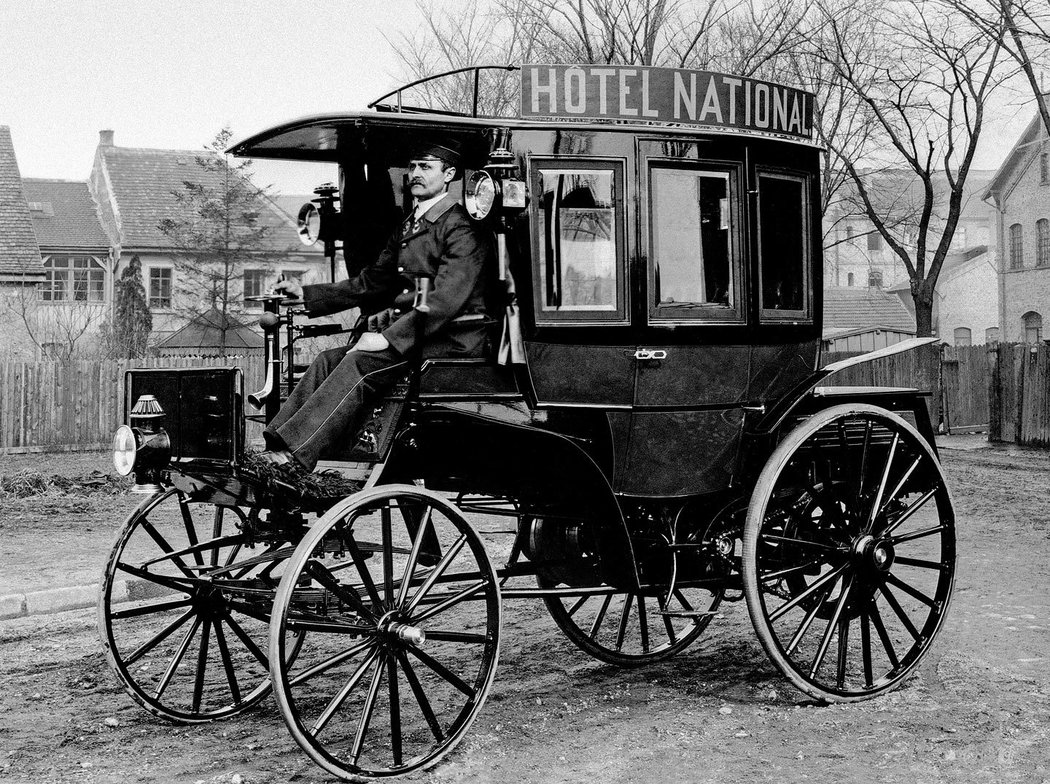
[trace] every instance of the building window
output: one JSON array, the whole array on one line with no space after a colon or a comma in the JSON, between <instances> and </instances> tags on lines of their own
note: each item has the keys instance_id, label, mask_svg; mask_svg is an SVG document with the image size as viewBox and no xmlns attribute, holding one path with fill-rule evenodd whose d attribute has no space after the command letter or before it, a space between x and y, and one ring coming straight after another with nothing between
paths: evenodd
<instances>
[{"instance_id":1,"label":"building window","mask_svg":"<svg viewBox=\"0 0 1050 784\"><path fill-rule=\"evenodd\" d=\"M880 270L875 270L873 269L868 271L868 286L871 288L882 288L883 284L883 272Z\"/></svg>"},{"instance_id":2,"label":"building window","mask_svg":"<svg viewBox=\"0 0 1050 784\"><path fill-rule=\"evenodd\" d=\"M989 344L999 343L999 327L990 327L985 330L985 342Z\"/></svg>"},{"instance_id":3,"label":"building window","mask_svg":"<svg viewBox=\"0 0 1050 784\"><path fill-rule=\"evenodd\" d=\"M972 345L972 339L971 330L968 328L961 327L954 330L954 346L968 346Z\"/></svg>"},{"instance_id":4,"label":"building window","mask_svg":"<svg viewBox=\"0 0 1050 784\"><path fill-rule=\"evenodd\" d=\"M1050 220L1044 218L1037 221L1037 258L1036 262L1037 266L1042 267L1050 266Z\"/></svg>"},{"instance_id":5,"label":"building window","mask_svg":"<svg viewBox=\"0 0 1050 784\"><path fill-rule=\"evenodd\" d=\"M41 291L41 297L44 301L96 303L105 301L105 269L96 258L84 256L51 256L44 259L45 278Z\"/></svg>"},{"instance_id":6,"label":"building window","mask_svg":"<svg viewBox=\"0 0 1050 784\"><path fill-rule=\"evenodd\" d=\"M171 268L153 267L149 269L148 303L149 307L166 309L172 307L172 288L173 272Z\"/></svg>"},{"instance_id":7,"label":"building window","mask_svg":"<svg viewBox=\"0 0 1050 784\"><path fill-rule=\"evenodd\" d=\"M1009 251L1010 269L1023 269L1023 239L1022 226L1019 224L1012 224L1009 229Z\"/></svg>"},{"instance_id":8,"label":"building window","mask_svg":"<svg viewBox=\"0 0 1050 784\"><path fill-rule=\"evenodd\" d=\"M846 225L846 237L847 241L853 241L855 234L855 228L851 225Z\"/></svg>"},{"instance_id":9,"label":"building window","mask_svg":"<svg viewBox=\"0 0 1050 784\"><path fill-rule=\"evenodd\" d=\"M1044 152L1040 154L1040 184L1046 184L1050 183L1050 153Z\"/></svg>"},{"instance_id":10,"label":"building window","mask_svg":"<svg viewBox=\"0 0 1050 784\"><path fill-rule=\"evenodd\" d=\"M1028 312L1022 317L1024 329L1025 342L1031 344L1038 344L1041 340L1042 319L1040 314L1036 312Z\"/></svg>"},{"instance_id":11,"label":"building window","mask_svg":"<svg viewBox=\"0 0 1050 784\"><path fill-rule=\"evenodd\" d=\"M955 251L964 250L967 246L967 226L957 226L952 238L950 249Z\"/></svg>"},{"instance_id":12,"label":"building window","mask_svg":"<svg viewBox=\"0 0 1050 784\"><path fill-rule=\"evenodd\" d=\"M243 275L243 288L244 304L247 309L262 309L262 303L257 301L249 301L249 297L256 297L265 294L266 271L262 269L245 269Z\"/></svg>"},{"instance_id":13,"label":"building window","mask_svg":"<svg viewBox=\"0 0 1050 784\"><path fill-rule=\"evenodd\" d=\"M626 253L624 233L623 166L617 162L559 160L535 161L532 178L536 280L535 294L537 323L580 323L625 322L627 318L626 289Z\"/></svg>"},{"instance_id":14,"label":"building window","mask_svg":"<svg viewBox=\"0 0 1050 784\"><path fill-rule=\"evenodd\" d=\"M883 237L876 229L872 229L867 235L867 249L870 251L881 251L883 247Z\"/></svg>"},{"instance_id":15,"label":"building window","mask_svg":"<svg viewBox=\"0 0 1050 784\"><path fill-rule=\"evenodd\" d=\"M851 272L847 274L847 286L851 287L854 286L854 273Z\"/></svg>"}]
</instances>

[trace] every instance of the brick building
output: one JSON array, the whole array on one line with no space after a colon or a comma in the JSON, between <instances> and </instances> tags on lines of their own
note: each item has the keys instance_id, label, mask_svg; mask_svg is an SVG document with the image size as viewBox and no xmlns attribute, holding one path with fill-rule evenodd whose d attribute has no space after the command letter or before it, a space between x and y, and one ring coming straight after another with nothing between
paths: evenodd
<instances>
[{"instance_id":1,"label":"brick building","mask_svg":"<svg viewBox=\"0 0 1050 784\"><path fill-rule=\"evenodd\" d=\"M1045 338L1043 319L1050 319L1050 145L1041 121L1037 115L1029 124L1004 161L985 191L984 198L993 204L997 215L997 234L1001 250L998 266L999 324L1001 340L1009 342L1039 342Z\"/></svg>"}]
</instances>

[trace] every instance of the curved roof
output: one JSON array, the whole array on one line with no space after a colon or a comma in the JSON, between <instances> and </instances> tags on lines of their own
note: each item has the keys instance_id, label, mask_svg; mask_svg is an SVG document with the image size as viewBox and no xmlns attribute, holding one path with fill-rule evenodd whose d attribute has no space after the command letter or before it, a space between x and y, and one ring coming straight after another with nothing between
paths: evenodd
<instances>
[{"instance_id":1,"label":"curved roof","mask_svg":"<svg viewBox=\"0 0 1050 784\"><path fill-rule=\"evenodd\" d=\"M432 112L397 111L353 111L311 115L284 122L234 142L227 151L236 156L337 162L348 151L360 149L362 141L368 136L368 147L385 147L392 153L402 152L420 136L448 135L467 145L463 155L469 156L469 147L475 146L488 152L487 132L493 129L578 130L674 136L720 136L756 138L810 149L818 147L814 143L751 131L679 124L557 119L531 119L500 117L471 117Z\"/></svg>"}]
</instances>

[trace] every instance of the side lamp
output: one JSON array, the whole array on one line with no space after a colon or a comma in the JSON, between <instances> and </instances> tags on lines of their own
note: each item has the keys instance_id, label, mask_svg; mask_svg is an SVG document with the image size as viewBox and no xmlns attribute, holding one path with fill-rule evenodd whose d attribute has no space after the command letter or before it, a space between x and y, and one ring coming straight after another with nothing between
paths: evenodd
<instances>
[{"instance_id":1,"label":"side lamp","mask_svg":"<svg viewBox=\"0 0 1050 784\"><path fill-rule=\"evenodd\" d=\"M130 492L138 494L152 494L161 491L161 475L171 459L171 445L169 436L163 427L165 412L154 396L144 394L138 398L129 414L129 424L118 427L113 440L113 462L118 475L126 476L134 472L136 482Z\"/></svg>"}]
</instances>

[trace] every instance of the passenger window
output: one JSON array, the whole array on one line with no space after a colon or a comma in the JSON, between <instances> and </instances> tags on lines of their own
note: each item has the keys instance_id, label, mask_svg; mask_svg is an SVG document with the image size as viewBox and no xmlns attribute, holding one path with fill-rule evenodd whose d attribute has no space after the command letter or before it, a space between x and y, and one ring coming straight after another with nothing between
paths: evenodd
<instances>
[{"instance_id":1,"label":"passenger window","mask_svg":"<svg viewBox=\"0 0 1050 784\"><path fill-rule=\"evenodd\" d=\"M767 320L795 320L811 318L809 283L810 277L809 205L808 183L804 177L783 174L758 173L759 205L760 305L762 317Z\"/></svg>"},{"instance_id":2,"label":"passenger window","mask_svg":"<svg viewBox=\"0 0 1050 784\"><path fill-rule=\"evenodd\" d=\"M588 323L626 320L623 238L623 177L621 163L605 163L556 161L533 164L534 208L536 212L534 246L537 250L536 323Z\"/></svg>"},{"instance_id":3,"label":"passenger window","mask_svg":"<svg viewBox=\"0 0 1050 784\"><path fill-rule=\"evenodd\" d=\"M739 258L737 232L737 190L735 173L727 171L685 170L677 168L653 167L650 171L650 190L651 212L650 321L678 322L700 319L724 322L741 320L739 281Z\"/></svg>"}]
</instances>

